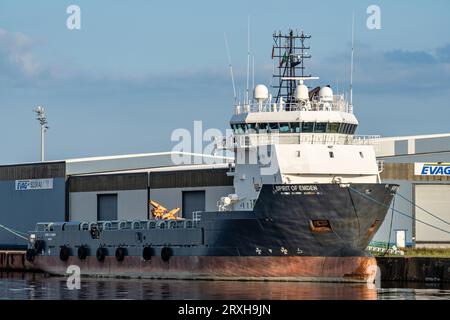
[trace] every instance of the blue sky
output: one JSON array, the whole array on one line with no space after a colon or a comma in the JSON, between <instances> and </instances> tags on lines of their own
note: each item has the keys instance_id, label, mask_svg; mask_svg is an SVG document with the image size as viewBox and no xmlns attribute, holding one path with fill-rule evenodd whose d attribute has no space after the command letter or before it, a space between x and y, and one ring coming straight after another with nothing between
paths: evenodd
<instances>
[{"instance_id":1,"label":"blue sky","mask_svg":"<svg viewBox=\"0 0 450 320\"><path fill-rule=\"evenodd\" d=\"M83 1L34 1L0 0L0 106L2 121L0 128L0 164L39 160L39 128L31 109L40 104L45 106L50 124L46 142L47 159L54 159L170 150L174 144L169 137L175 128L192 129L194 120L203 120L205 128L225 129L232 112L233 98L223 34L227 32L238 87L242 91L245 78L247 15L251 20L251 45L256 67L256 82L269 83L272 63L270 58L273 30L304 29L312 35L310 73L320 76L319 85L339 83L341 90L348 87L352 10L356 16L356 37L354 97L355 111L360 121L359 134L380 134L384 136L450 132L450 3L446 0L428 2L399 0L395 1L246 1L238 0L216 1ZM81 7L81 30L67 30L66 25L66 9L72 3ZM381 10L381 30L370 30L366 28L367 6L377 4Z\"/></svg>"}]
</instances>

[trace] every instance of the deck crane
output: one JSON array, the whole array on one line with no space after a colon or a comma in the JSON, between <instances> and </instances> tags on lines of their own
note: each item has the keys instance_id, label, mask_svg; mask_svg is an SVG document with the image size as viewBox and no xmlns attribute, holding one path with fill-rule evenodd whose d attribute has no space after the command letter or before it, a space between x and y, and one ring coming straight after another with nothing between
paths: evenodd
<instances>
[{"instance_id":1,"label":"deck crane","mask_svg":"<svg viewBox=\"0 0 450 320\"><path fill-rule=\"evenodd\" d=\"M155 201L150 199L149 202L152 207L151 212L154 218L158 219L171 220L182 220L182 218L176 216L176 215L180 210L180 208L176 208L171 210L169 210L160 204Z\"/></svg>"}]
</instances>

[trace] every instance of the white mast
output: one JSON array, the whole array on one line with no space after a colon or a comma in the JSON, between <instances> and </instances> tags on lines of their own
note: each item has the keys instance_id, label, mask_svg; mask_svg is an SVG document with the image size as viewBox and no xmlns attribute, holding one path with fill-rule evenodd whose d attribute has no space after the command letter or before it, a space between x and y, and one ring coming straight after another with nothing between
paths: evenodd
<instances>
[{"instance_id":1,"label":"white mast","mask_svg":"<svg viewBox=\"0 0 450 320\"><path fill-rule=\"evenodd\" d=\"M353 10L352 23L352 40L351 57L351 61L350 80L350 93L349 91L350 97L350 106L352 109L353 103L353 77L354 59L354 28L355 14Z\"/></svg>"},{"instance_id":2,"label":"white mast","mask_svg":"<svg viewBox=\"0 0 450 320\"><path fill-rule=\"evenodd\" d=\"M252 89L256 88L255 87L255 62L254 55L252 55Z\"/></svg>"},{"instance_id":3,"label":"white mast","mask_svg":"<svg viewBox=\"0 0 450 320\"><path fill-rule=\"evenodd\" d=\"M247 42L248 40L247 61L247 71L246 88L246 95L244 104L249 104L249 77L250 59L250 16L248 16L248 32L247 36L248 36Z\"/></svg>"}]
</instances>

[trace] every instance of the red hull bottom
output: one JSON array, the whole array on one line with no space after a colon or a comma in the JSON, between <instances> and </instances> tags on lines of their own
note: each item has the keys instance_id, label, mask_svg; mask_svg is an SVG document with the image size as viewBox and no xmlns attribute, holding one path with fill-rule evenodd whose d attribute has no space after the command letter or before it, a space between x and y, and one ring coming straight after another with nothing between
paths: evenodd
<instances>
[{"instance_id":1,"label":"red hull bottom","mask_svg":"<svg viewBox=\"0 0 450 320\"><path fill-rule=\"evenodd\" d=\"M81 275L90 276L169 279L250 280L301 281L330 282L354 282L373 283L376 275L377 265L374 257L269 257L224 257L202 256L175 256L165 263L160 257L153 257L148 261L136 256L127 256L123 261L119 262L113 257L106 257L103 262L97 261L96 257L87 257L84 261L71 256L65 263L55 256L36 256L31 266L54 275L66 275L67 268L72 264L80 267Z\"/></svg>"}]
</instances>

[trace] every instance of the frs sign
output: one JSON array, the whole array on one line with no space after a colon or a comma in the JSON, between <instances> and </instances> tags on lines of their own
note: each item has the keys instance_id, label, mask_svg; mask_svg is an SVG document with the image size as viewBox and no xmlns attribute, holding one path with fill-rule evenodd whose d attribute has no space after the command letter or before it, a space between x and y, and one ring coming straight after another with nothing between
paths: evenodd
<instances>
[{"instance_id":1,"label":"frs sign","mask_svg":"<svg viewBox=\"0 0 450 320\"><path fill-rule=\"evenodd\" d=\"M415 175L440 176L450 176L450 163L415 163Z\"/></svg>"},{"instance_id":2,"label":"frs sign","mask_svg":"<svg viewBox=\"0 0 450 320\"><path fill-rule=\"evenodd\" d=\"M27 180L16 180L15 183L15 190L17 191L38 190L53 189L53 179L31 179Z\"/></svg>"}]
</instances>

